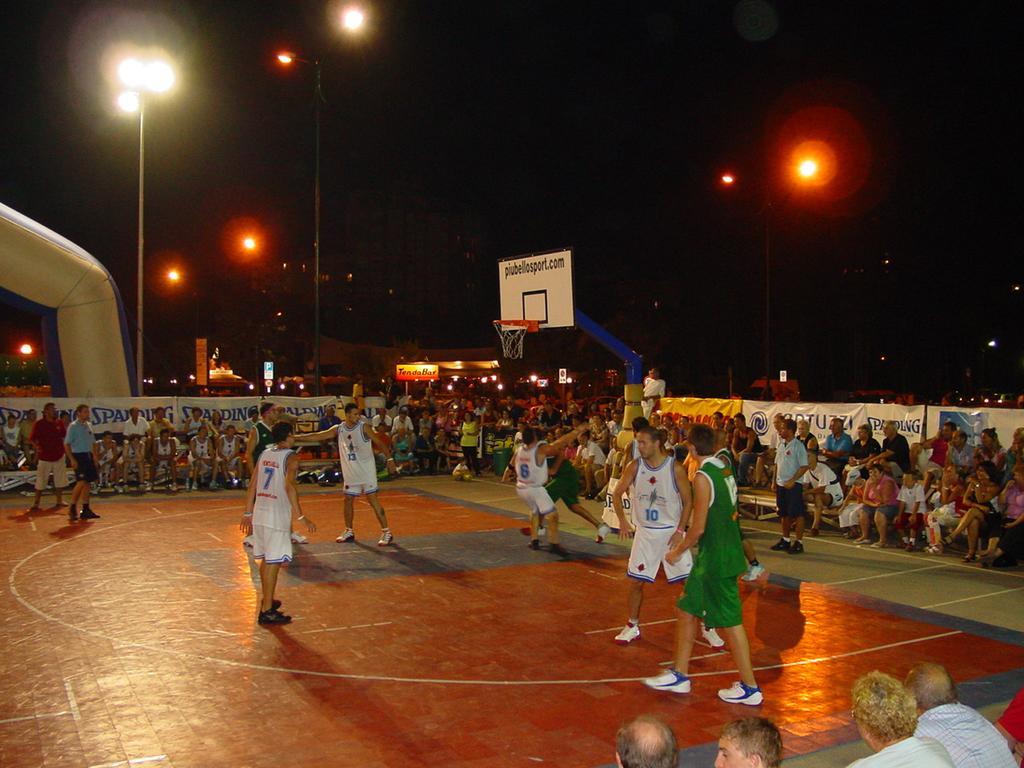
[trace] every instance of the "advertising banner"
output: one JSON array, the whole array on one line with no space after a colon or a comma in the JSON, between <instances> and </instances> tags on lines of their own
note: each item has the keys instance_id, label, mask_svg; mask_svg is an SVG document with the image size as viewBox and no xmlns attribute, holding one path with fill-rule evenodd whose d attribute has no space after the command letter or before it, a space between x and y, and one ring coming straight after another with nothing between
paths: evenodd
<instances>
[{"instance_id":1,"label":"advertising banner","mask_svg":"<svg viewBox=\"0 0 1024 768\"><path fill-rule=\"evenodd\" d=\"M726 417L731 417L741 412L743 407L743 401L739 399L697 398L687 397L675 398L661 397L659 401L658 410L663 414L669 413L675 415L689 416L699 423L710 423L714 413L719 412Z\"/></svg>"},{"instance_id":2,"label":"advertising banner","mask_svg":"<svg viewBox=\"0 0 1024 768\"><path fill-rule=\"evenodd\" d=\"M248 417L249 408L259 405L261 398L253 397L215 397L177 398L179 409L186 415L191 413L192 408L201 408L204 419L209 419L215 411L220 412L226 424L232 424L240 429ZM283 406L286 412L301 420L310 420L319 421L324 415L327 405L336 404L336 399L332 396L313 398L283 397L266 398L276 405Z\"/></svg>"},{"instance_id":3,"label":"advertising banner","mask_svg":"<svg viewBox=\"0 0 1024 768\"><path fill-rule=\"evenodd\" d=\"M134 406L140 409L142 417L151 420L156 407L165 407L167 417L176 427L180 423L177 417L176 398L168 397L118 398L0 398L0 417L6 420L8 413L14 413L20 420L28 410L33 409L41 419L43 406L49 402L54 402L59 416L66 415L69 421L74 420L74 408L83 403L91 407L91 419L94 430L98 434L104 431L119 432L121 426L129 417L129 409Z\"/></svg>"},{"instance_id":4,"label":"advertising banner","mask_svg":"<svg viewBox=\"0 0 1024 768\"><path fill-rule=\"evenodd\" d=\"M884 423L888 420L897 421L898 431L912 443L920 440L925 419L925 406L909 406L885 404L839 403L802 403L755 401L748 400L743 402L743 412L748 422L763 443L774 445L777 439L772 424L774 418L778 413L787 418L805 419L809 422L811 431L822 444L829 433L832 419L838 417L843 419L845 430L855 437L857 427L865 423L869 425L876 440L882 442Z\"/></svg>"},{"instance_id":5,"label":"advertising banner","mask_svg":"<svg viewBox=\"0 0 1024 768\"><path fill-rule=\"evenodd\" d=\"M968 433L969 443L976 446L982 429L994 428L1002 445L1007 448L1011 444L1014 431L1020 427L1024 427L1024 410L1016 409L974 408L966 408L947 406L928 406L928 413L926 435L930 438L937 433L941 424L951 420L960 429Z\"/></svg>"},{"instance_id":6,"label":"advertising banner","mask_svg":"<svg viewBox=\"0 0 1024 768\"><path fill-rule=\"evenodd\" d=\"M401 363L396 365L396 381L428 381L438 379L439 373L439 365L431 363Z\"/></svg>"}]
</instances>

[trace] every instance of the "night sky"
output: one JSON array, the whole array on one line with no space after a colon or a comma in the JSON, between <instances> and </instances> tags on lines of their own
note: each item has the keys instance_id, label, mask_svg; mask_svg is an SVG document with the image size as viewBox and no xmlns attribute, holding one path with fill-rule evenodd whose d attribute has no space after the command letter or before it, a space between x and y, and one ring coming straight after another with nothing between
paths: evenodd
<instances>
[{"instance_id":1,"label":"night sky","mask_svg":"<svg viewBox=\"0 0 1024 768\"><path fill-rule=\"evenodd\" d=\"M1017 51L1024 13L1015 3L677 2L673 3L409 2L367 3L369 27L358 40L341 35L325 2L21 3L5 8L3 151L0 155L0 201L62 233L100 258L117 280L130 315L135 309L137 123L113 109L116 91L104 73L103 55L119 42L161 46L176 60L181 84L147 111L147 256L155 269L181 263L203 296L197 327L234 311L215 287L240 266L225 246L225 229L241 216L259 222L265 261L307 257L312 248L312 83L309 69L281 70L273 55L284 47L324 61L323 205L325 259L344 257L346 203L352 193L409 189L481 220L480 293L467 299L463 322L432 326L430 308L401 337L454 347L492 343L497 258L573 245L577 304L662 368L675 393L722 394L730 366L739 390L763 372L765 219L771 223L773 369L788 368L807 398L826 399L843 390L883 388L935 397L950 389L1024 390L1024 337L1020 325L1022 271L1018 178L1021 168ZM188 358L192 338L170 321L194 307L153 280L146 328L157 356ZM815 191L796 187L789 176L793 142L823 136L835 152L835 177ZM587 366L615 367L614 359L563 331L533 345L540 364L569 339ZM3 353L39 335L35 319L6 309L0 322ZM346 340L390 343L395 337L384 324L378 337ZM737 175L732 189L716 182L725 169ZM332 334L345 338L345 324L326 323Z\"/></svg>"}]
</instances>

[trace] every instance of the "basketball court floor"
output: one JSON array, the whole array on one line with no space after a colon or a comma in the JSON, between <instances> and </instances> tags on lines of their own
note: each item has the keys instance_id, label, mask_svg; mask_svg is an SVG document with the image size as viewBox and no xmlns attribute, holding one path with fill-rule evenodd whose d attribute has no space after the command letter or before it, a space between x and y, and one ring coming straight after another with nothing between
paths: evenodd
<instances>
[{"instance_id":1,"label":"basketball court floor","mask_svg":"<svg viewBox=\"0 0 1024 768\"><path fill-rule=\"evenodd\" d=\"M286 627L258 627L254 564L239 542L240 493L123 496L95 503L100 521L72 524L56 513L26 516L22 497L0 499L0 562L6 593L0 633L0 766L154 767L301 766L604 766L614 762L614 732L622 722L640 713L656 713L671 724L684 747L683 766L711 766L718 729L730 719L760 712L782 727L789 766L841 766L867 752L849 718L849 686L858 675L877 668L901 677L917 660L937 660L952 670L965 700L993 716L1024 683L1024 570L985 571L948 557L859 549L832 535L807 540L807 553L796 558L767 551L777 534L769 523L753 523L748 532L773 575L765 586L743 588L745 620L766 702L760 709L723 704L714 693L736 679L730 657L702 646L693 664L694 690L688 697L652 692L638 682L672 657L675 590L662 582L648 589L641 640L624 649L611 642L624 620L626 546L616 540L597 546L588 530L568 518L567 559L528 549L519 529L524 519L513 488L486 480L462 484L440 476L389 482L381 491L398 546L377 548L378 529L369 507L357 505L356 544L333 543L342 526L340 492L312 490L303 494L304 509L320 528L279 583L278 595L295 621Z\"/></svg>"}]
</instances>

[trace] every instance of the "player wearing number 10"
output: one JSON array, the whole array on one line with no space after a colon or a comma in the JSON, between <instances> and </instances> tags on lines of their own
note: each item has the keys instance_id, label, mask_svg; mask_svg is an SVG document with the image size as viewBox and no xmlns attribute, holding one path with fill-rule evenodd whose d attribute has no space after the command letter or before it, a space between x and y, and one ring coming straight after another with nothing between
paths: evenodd
<instances>
[{"instance_id":1,"label":"player wearing number 10","mask_svg":"<svg viewBox=\"0 0 1024 768\"><path fill-rule=\"evenodd\" d=\"M299 502L295 479L299 462L292 448L294 443L293 426L280 421L271 428L272 443L260 453L250 485L245 513L240 524L240 530L253 537L254 558L259 561L262 596L258 622L264 625L288 624L292 619L278 610L281 603L273 598L280 568L292 561L291 518L293 510L310 531L316 531L315 523L303 515Z\"/></svg>"}]
</instances>

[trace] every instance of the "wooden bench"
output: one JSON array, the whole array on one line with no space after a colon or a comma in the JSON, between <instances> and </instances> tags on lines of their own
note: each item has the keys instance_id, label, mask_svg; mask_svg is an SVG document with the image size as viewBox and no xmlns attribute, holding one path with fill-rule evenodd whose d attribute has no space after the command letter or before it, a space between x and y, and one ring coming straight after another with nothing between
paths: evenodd
<instances>
[{"instance_id":1,"label":"wooden bench","mask_svg":"<svg viewBox=\"0 0 1024 768\"><path fill-rule=\"evenodd\" d=\"M736 498L741 512L749 515L748 510L752 507L752 518L758 520L771 519L777 517L777 502L774 494L768 491L761 492L749 490L740 492Z\"/></svg>"}]
</instances>

